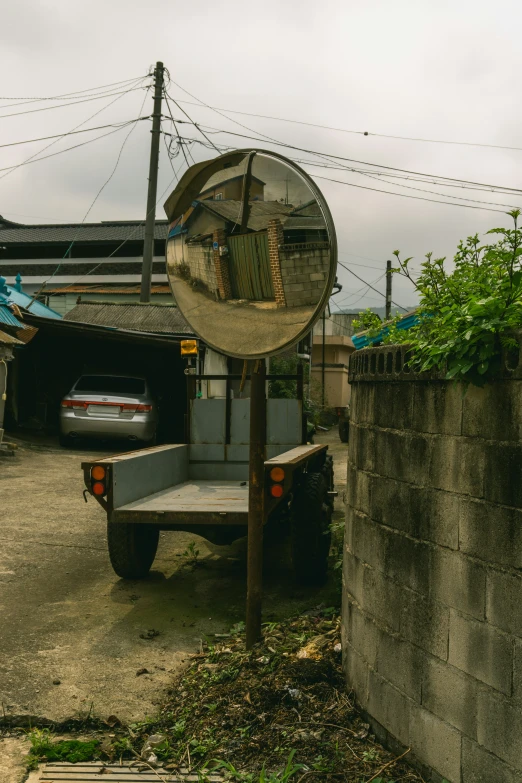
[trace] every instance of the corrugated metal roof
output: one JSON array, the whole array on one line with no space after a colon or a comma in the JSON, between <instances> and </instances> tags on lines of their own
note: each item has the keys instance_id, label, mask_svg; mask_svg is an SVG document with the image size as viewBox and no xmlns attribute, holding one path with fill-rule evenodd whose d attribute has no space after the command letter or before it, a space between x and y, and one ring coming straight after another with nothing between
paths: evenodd
<instances>
[{"instance_id":1,"label":"corrugated metal roof","mask_svg":"<svg viewBox=\"0 0 522 783\"><path fill-rule=\"evenodd\" d=\"M13 288L7 287L10 301L13 302L20 307L28 310L39 316L56 319L60 319L63 317L58 313L37 300L33 300L33 297L23 292L20 292Z\"/></svg>"},{"instance_id":2,"label":"corrugated metal roof","mask_svg":"<svg viewBox=\"0 0 522 783\"><path fill-rule=\"evenodd\" d=\"M389 333L389 328L385 322L380 332L374 337L369 337L366 331L352 336L352 340L354 345L357 350L379 343ZM417 309L405 314L397 324L397 329L402 330L408 330L419 323L419 317L417 314Z\"/></svg>"},{"instance_id":3,"label":"corrugated metal roof","mask_svg":"<svg viewBox=\"0 0 522 783\"><path fill-rule=\"evenodd\" d=\"M0 330L0 345L8 346L23 345L22 341L21 341L7 333Z\"/></svg>"},{"instance_id":4,"label":"corrugated metal roof","mask_svg":"<svg viewBox=\"0 0 522 783\"><path fill-rule=\"evenodd\" d=\"M279 218L283 224L291 211L290 206L274 201L255 201L250 203L250 210L248 224L248 228L255 231L265 229L270 219ZM200 208L204 208L230 222L237 223L240 221L242 202L238 200L204 200L199 202Z\"/></svg>"},{"instance_id":5,"label":"corrugated metal roof","mask_svg":"<svg viewBox=\"0 0 522 783\"><path fill-rule=\"evenodd\" d=\"M64 320L82 323L150 333L179 334L193 334L191 329L176 306L132 303L81 302L64 316Z\"/></svg>"},{"instance_id":6,"label":"corrugated metal roof","mask_svg":"<svg viewBox=\"0 0 522 783\"><path fill-rule=\"evenodd\" d=\"M23 328L23 324L18 320L11 310L8 305L0 304L0 323L19 328Z\"/></svg>"},{"instance_id":7,"label":"corrugated metal roof","mask_svg":"<svg viewBox=\"0 0 522 783\"><path fill-rule=\"evenodd\" d=\"M140 294L140 286L120 287L117 286L113 287L103 286L71 285L53 288L45 288L44 293L47 294L104 294L127 295ZM169 285L153 285L151 288L151 295L162 294L162 295L171 293Z\"/></svg>"},{"instance_id":8,"label":"corrugated metal roof","mask_svg":"<svg viewBox=\"0 0 522 783\"><path fill-rule=\"evenodd\" d=\"M55 225L39 224L29 225L9 223L0 223L0 243L5 244L18 244L56 242L92 242L133 240L137 241L144 240L145 226L142 222L108 222L84 224L61 224ZM168 231L168 221L156 221L155 238L159 240L166 239Z\"/></svg>"}]
</instances>

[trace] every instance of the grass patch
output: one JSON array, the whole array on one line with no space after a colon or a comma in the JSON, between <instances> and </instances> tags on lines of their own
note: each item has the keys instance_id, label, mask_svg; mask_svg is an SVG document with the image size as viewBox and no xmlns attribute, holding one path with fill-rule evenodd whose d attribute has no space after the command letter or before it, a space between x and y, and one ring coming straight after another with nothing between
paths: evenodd
<instances>
[{"instance_id":1,"label":"grass patch","mask_svg":"<svg viewBox=\"0 0 522 783\"><path fill-rule=\"evenodd\" d=\"M73 739L67 740L55 740L50 729L33 729L28 736L31 746L28 764L29 768L35 769L40 761L54 762L68 762L75 763L96 760L99 756L99 740L82 741Z\"/></svg>"}]
</instances>

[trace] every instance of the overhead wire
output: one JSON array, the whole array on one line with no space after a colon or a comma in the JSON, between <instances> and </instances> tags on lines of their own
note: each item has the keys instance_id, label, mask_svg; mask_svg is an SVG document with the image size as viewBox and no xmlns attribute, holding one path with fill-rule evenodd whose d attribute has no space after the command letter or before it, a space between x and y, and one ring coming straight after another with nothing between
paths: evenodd
<instances>
[{"instance_id":1,"label":"overhead wire","mask_svg":"<svg viewBox=\"0 0 522 783\"><path fill-rule=\"evenodd\" d=\"M35 97L29 97L21 98L20 96L14 97L10 97L0 96L0 100L5 100L9 101L16 100L23 100L28 102L50 100L56 100L72 96L72 97L86 93L92 92L95 90L102 90L102 89L130 83L132 82L136 82L142 79L147 78L148 74L137 77L94 87L67 93L60 94L55 96ZM12 106L17 104L11 104Z\"/></svg>"},{"instance_id":2,"label":"overhead wire","mask_svg":"<svg viewBox=\"0 0 522 783\"><path fill-rule=\"evenodd\" d=\"M338 260L338 264L370 288L383 297L386 298L386 294L381 292L377 289L371 284L366 281L357 274L347 266ZM391 300L393 304L408 313L408 309Z\"/></svg>"},{"instance_id":3,"label":"overhead wire","mask_svg":"<svg viewBox=\"0 0 522 783\"><path fill-rule=\"evenodd\" d=\"M349 134L409 141L436 144L466 146L479 147L517 151L522 151L522 147L484 143L463 141L433 139L429 139L420 137L411 137L367 131L353 130L293 119L242 111L214 107L204 103L196 103L179 99L179 103L197 106L202 105L211 110L221 112L228 114L236 114L258 118L300 125ZM172 82L181 90L192 97L196 97L176 82Z\"/></svg>"},{"instance_id":4,"label":"overhead wire","mask_svg":"<svg viewBox=\"0 0 522 783\"><path fill-rule=\"evenodd\" d=\"M106 97L111 97L114 95L126 94L133 91L144 89L141 85L137 87L132 87L128 90L106 93L105 94L93 97L83 98L83 99L51 106L46 106L35 109L31 109L20 112L16 112L8 114L0 114L0 119L23 115L67 107L74 106L87 102L100 100Z\"/></svg>"},{"instance_id":5,"label":"overhead wire","mask_svg":"<svg viewBox=\"0 0 522 783\"><path fill-rule=\"evenodd\" d=\"M36 159L42 160L46 158L38 158L39 155L54 146L61 139L56 139L56 140L47 145L36 152L28 158L18 164L16 164L12 167L8 167L7 172L0 177L1 180L22 166ZM63 134L61 138L65 138L66 136L80 128L95 117L102 113L111 106L123 98L126 93L125 91L122 95L119 95L80 123L76 125L69 131Z\"/></svg>"}]
</instances>

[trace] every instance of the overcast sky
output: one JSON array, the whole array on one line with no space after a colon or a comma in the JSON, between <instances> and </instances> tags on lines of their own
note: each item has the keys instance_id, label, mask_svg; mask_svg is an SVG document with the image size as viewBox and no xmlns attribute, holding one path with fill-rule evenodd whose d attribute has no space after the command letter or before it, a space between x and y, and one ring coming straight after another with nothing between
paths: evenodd
<instances>
[{"instance_id":1,"label":"overcast sky","mask_svg":"<svg viewBox=\"0 0 522 783\"><path fill-rule=\"evenodd\" d=\"M520 100L521 6L516 1L454 0L358 0L265 0L260 4L240 0L200 0L196 3L161 0L89 0L18 0L3 6L0 34L1 97L51 96L145 75L153 62L162 59L176 82L211 106L306 121L356 131L421 138L522 147L522 104ZM391 253L396 248L420 261L428 250L451 257L460 238L509 221L503 214L387 195L352 186L373 187L415 196L424 194L346 171L328 171L309 168L310 172L349 182L352 187L316 179L329 202L337 228L340 260L369 283L380 276ZM231 114L234 120L282 142L351 159L439 175L520 188L522 151L408 141L332 131ZM93 199L113 169L127 130L94 143L19 169L0 180L0 214L19 222L82 221ZM116 172L89 215L88 221L143 218L145 210L148 163L149 124L141 121L127 141ZM0 144L59 133L72 129L113 100L115 96L58 109L2 119ZM133 90L85 124L85 128L139 117L144 91ZM368 292L347 270L338 269L344 292L335 298L344 306L366 307L383 304L374 291ZM399 181L445 194L426 197L446 200L447 194L521 206L522 198ZM191 117L203 124L240 133L250 133L206 108L182 104ZM50 142L0 149L0 168L18 164ZM416 301L409 282L394 279L394 301L407 306ZM167 190L173 174L163 146L158 191ZM250 141L222 134L211 137L219 143L247 147ZM46 155L96 135L81 134L52 146ZM46 105L38 103L8 109L9 101L1 100L0 116ZM195 160L213 155L198 145L192 145ZM169 91L176 99L194 100L172 84ZM182 134L198 138L196 129L181 124ZM141 114L152 111L150 93ZM184 117L175 106L174 117ZM311 158L289 150L290 155ZM384 290L383 279L375 287Z\"/></svg>"}]
</instances>

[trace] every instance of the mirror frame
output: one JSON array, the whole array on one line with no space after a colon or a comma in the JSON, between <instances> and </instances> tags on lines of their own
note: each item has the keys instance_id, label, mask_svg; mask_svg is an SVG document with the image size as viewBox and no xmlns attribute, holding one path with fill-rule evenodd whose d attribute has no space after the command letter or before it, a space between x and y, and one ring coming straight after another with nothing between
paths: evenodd
<instances>
[{"instance_id":1,"label":"mirror frame","mask_svg":"<svg viewBox=\"0 0 522 783\"><path fill-rule=\"evenodd\" d=\"M307 326L301 330L293 340L267 353L255 354L224 353L223 349L198 333L180 308L181 313L198 338L212 349L224 355L247 360L259 359L280 354L294 346L308 334L319 319L330 298L336 278L338 256L336 232L332 216L326 200L311 176L298 165L284 156L262 148L249 147L227 153L217 158L197 163L186 170L174 190L165 202L164 207L169 223L186 211L199 194L203 186L213 174L221 170L225 162L235 166L251 153L268 156L279 161L297 173L304 181L317 201L324 217L330 244L330 266L329 275L322 295ZM176 301L167 264L167 277L174 300ZM165 251L166 265L167 257L168 236Z\"/></svg>"}]
</instances>

